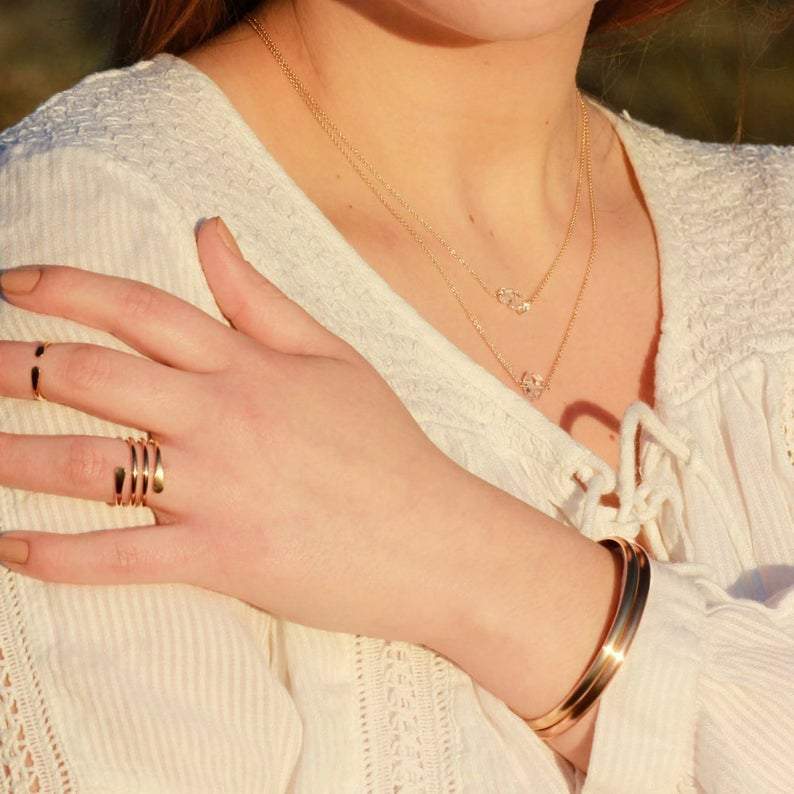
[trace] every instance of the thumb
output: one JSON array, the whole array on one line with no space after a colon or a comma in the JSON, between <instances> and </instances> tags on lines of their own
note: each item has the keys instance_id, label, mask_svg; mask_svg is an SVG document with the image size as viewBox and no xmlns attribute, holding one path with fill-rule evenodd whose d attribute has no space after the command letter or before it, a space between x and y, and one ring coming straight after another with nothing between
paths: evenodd
<instances>
[{"instance_id":1,"label":"thumb","mask_svg":"<svg viewBox=\"0 0 794 794\"><path fill-rule=\"evenodd\" d=\"M319 323L301 307L289 298L245 260L232 234L219 216L204 222L197 233L197 246L202 267L219 309L235 329L280 352L291 354L340 356L348 345Z\"/></svg>"}]
</instances>

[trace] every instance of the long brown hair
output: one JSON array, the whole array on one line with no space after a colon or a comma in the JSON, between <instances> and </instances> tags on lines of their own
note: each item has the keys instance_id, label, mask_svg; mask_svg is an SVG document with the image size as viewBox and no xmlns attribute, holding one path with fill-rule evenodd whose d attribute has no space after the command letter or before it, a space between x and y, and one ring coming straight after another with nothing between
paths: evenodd
<instances>
[{"instance_id":1,"label":"long brown hair","mask_svg":"<svg viewBox=\"0 0 794 794\"><path fill-rule=\"evenodd\" d=\"M130 64L142 58L149 58L162 51L178 54L192 48L240 19L258 5L261 0L121 0L114 61L119 65ZM665 15L685 4L688 0L601 0L595 6L588 31L588 35L631 26Z\"/></svg>"}]
</instances>

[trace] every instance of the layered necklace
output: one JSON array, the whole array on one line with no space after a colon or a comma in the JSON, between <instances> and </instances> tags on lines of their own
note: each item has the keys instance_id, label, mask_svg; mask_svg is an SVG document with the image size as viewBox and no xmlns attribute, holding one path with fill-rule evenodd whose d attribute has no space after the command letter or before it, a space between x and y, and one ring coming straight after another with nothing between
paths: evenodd
<instances>
[{"instance_id":1,"label":"layered necklace","mask_svg":"<svg viewBox=\"0 0 794 794\"><path fill-rule=\"evenodd\" d=\"M588 109L581 94L577 89L581 123L578 170L574 205L563 243L551 264L535 288L524 292L512 287L492 287L473 269L460 253L443 238L376 169L337 127L293 71L267 31L254 17L246 16L246 20L271 53L285 77L307 107L316 121L352 168L388 211L408 233L437 270L468 319L502 367L526 396L534 401L548 390L578 314L583 295L588 283L597 248L597 227L593 183ZM517 316L526 316L553 274L573 235L580 203L582 178L586 171L592 232L590 251L575 303L557 351L546 375L526 370L518 377L513 366L495 346L477 316L469 309L451 278L422 236L388 199L387 194L429 234L434 237L446 251L480 286L486 293Z\"/></svg>"}]
</instances>

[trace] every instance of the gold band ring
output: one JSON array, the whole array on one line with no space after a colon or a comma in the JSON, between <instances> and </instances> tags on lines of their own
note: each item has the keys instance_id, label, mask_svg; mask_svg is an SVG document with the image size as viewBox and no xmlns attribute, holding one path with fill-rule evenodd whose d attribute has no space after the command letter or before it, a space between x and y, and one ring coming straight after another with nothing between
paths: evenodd
<instances>
[{"instance_id":1,"label":"gold band ring","mask_svg":"<svg viewBox=\"0 0 794 794\"><path fill-rule=\"evenodd\" d=\"M123 488L127 471L125 467L115 467L114 472L114 501L107 503L111 506L146 506L149 484L155 493L161 493L164 489L164 468L159 443L147 432L147 438L117 437L121 440L126 442L130 451L130 490L125 502L123 495ZM142 460L139 468L137 447L139 443L142 447ZM141 488L139 493L137 487L139 478L141 482ZM152 449L150 454L150 444Z\"/></svg>"},{"instance_id":2,"label":"gold band ring","mask_svg":"<svg viewBox=\"0 0 794 794\"><path fill-rule=\"evenodd\" d=\"M37 366L33 366L31 370L31 382L34 398L34 399L39 400L46 401L46 399L40 391L41 369ZM36 357L41 357L44 353L47 347L51 346L51 342L47 341L43 341L36 347L35 354Z\"/></svg>"}]
</instances>

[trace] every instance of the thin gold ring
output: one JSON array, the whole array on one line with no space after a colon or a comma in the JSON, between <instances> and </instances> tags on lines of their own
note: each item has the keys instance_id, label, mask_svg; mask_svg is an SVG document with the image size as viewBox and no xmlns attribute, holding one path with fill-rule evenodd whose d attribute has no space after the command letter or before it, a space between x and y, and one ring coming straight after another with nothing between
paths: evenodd
<instances>
[{"instance_id":1,"label":"thin gold ring","mask_svg":"<svg viewBox=\"0 0 794 794\"><path fill-rule=\"evenodd\" d=\"M34 398L35 400L47 401L43 394L40 392L41 371L38 366L33 366L31 370L31 382ZM52 343L49 341L42 341L36 348L35 353L35 357L41 357L45 351Z\"/></svg>"},{"instance_id":2,"label":"thin gold ring","mask_svg":"<svg viewBox=\"0 0 794 794\"><path fill-rule=\"evenodd\" d=\"M156 493L161 493L164 489L164 468L159 443L153 439L151 441L154 445L155 463L153 481L153 491Z\"/></svg>"},{"instance_id":3,"label":"thin gold ring","mask_svg":"<svg viewBox=\"0 0 794 794\"><path fill-rule=\"evenodd\" d=\"M130 494L128 502L129 506L137 506L138 497L136 491L139 472L137 451L136 440L130 436L125 439L130 449L131 461Z\"/></svg>"},{"instance_id":4,"label":"thin gold ring","mask_svg":"<svg viewBox=\"0 0 794 794\"><path fill-rule=\"evenodd\" d=\"M142 447L143 456L142 471L142 486L141 497L138 504L145 507L149 480L149 440L146 440ZM144 438L139 440L144 443Z\"/></svg>"},{"instance_id":5,"label":"thin gold ring","mask_svg":"<svg viewBox=\"0 0 794 794\"><path fill-rule=\"evenodd\" d=\"M114 470L114 499L113 506L122 506L122 497L123 487L126 475L126 469L123 467L116 467Z\"/></svg>"},{"instance_id":6,"label":"thin gold ring","mask_svg":"<svg viewBox=\"0 0 794 794\"><path fill-rule=\"evenodd\" d=\"M153 437L151 432L147 430L147 446L150 442L153 446L154 460L153 491L160 494L164 488L164 470L159 443Z\"/></svg>"}]
</instances>

